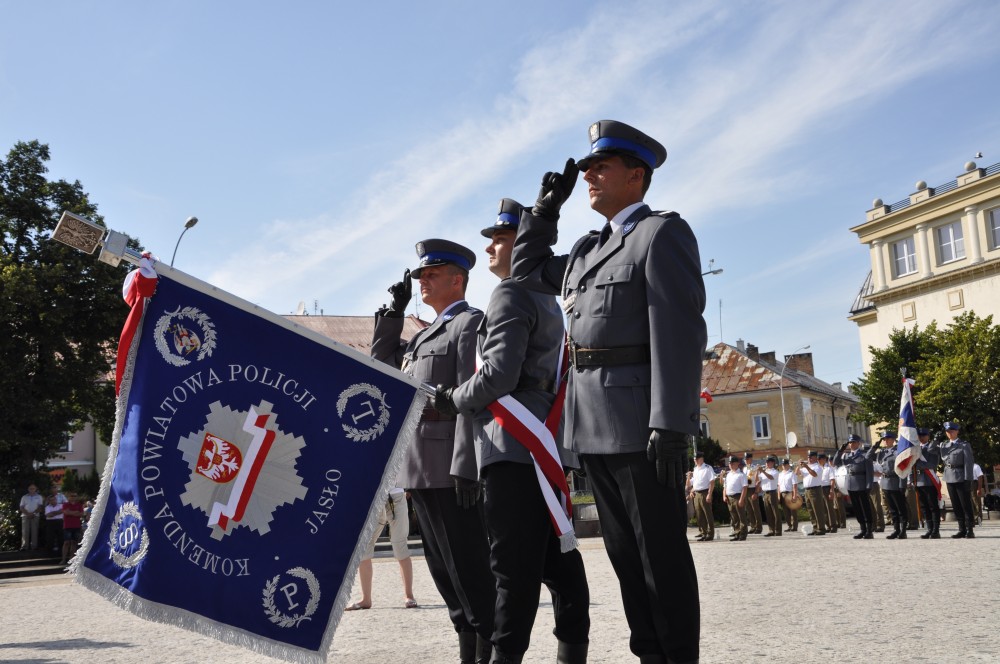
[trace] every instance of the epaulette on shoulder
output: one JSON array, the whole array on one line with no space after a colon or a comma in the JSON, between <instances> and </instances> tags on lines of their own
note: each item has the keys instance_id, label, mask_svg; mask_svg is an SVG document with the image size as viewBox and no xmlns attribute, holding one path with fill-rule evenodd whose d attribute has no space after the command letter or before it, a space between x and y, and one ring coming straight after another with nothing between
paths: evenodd
<instances>
[{"instance_id":1,"label":"epaulette on shoulder","mask_svg":"<svg viewBox=\"0 0 1000 664\"><path fill-rule=\"evenodd\" d=\"M649 216L658 216L665 219L669 217L679 217L679 213L672 211L651 211Z\"/></svg>"}]
</instances>

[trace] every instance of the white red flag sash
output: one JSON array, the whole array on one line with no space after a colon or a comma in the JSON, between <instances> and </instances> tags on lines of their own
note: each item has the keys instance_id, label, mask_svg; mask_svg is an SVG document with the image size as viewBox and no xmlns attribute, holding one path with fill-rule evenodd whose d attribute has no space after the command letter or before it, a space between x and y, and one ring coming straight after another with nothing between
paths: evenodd
<instances>
[{"instance_id":1,"label":"white red flag sash","mask_svg":"<svg viewBox=\"0 0 1000 664\"><path fill-rule=\"evenodd\" d=\"M506 395L487 406L498 425L528 450L531 456L539 483L553 526L560 541L560 550L567 553L578 545L572 522L572 507L570 492L555 439L558 430L565 398L566 383L560 379L567 368L567 358L564 344L560 353L559 370L556 377L556 396L545 422L541 421L522 404L510 395Z\"/></svg>"}]
</instances>

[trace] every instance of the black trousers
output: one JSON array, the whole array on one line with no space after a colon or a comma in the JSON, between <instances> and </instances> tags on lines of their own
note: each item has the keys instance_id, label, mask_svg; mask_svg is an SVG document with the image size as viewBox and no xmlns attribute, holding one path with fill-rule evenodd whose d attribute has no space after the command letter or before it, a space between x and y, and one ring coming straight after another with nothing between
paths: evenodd
<instances>
[{"instance_id":1,"label":"black trousers","mask_svg":"<svg viewBox=\"0 0 1000 664\"><path fill-rule=\"evenodd\" d=\"M923 512L923 517L929 531L939 528L941 516L937 489L933 486L917 486L916 489L921 508Z\"/></svg>"},{"instance_id":2,"label":"black trousers","mask_svg":"<svg viewBox=\"0 0 1000 664\"><path fill-rule=\"evenodd\" d=\"M858 490L856 491L848 491L856 519L862 532L872 532L874 527L874 512L870 497L869 490Z\"/></svg>"},{"instance_id":3,"label":"black trousers","mask_svg":"<svg viewBox=\"0 0 1000 664\"><path fill-rule=\"evenodd\" d=\"M700 607L697 576L686 533L687 517L683 485L669 490L657 481L654 465L648 461L644 452L626 454L584 455L580 457L594 492L606 549L620 583L625 615L630 628L630 649L637 656L659 656L674 662L697 661L699 656L700 624Z\"/></svg>"},{"instance_id":4,"label":"black trousers","mask_svg":"<svg viewBox=\"0 0 1000 664\"><path fill-rule=\"evenodd\" d=\"M966 482L960 482L956 483L947 483L948 492L950 497L955 515L958 522L960 532L965 532L973 530L975 523L975 513L973 505L971 493Z\"/></svg>"},{"instance_id":5,"label":"black trousers","mask_svg":"<svg viewBox=\"0 0 1000 664\"><path fill-rule=\"evenodd\" d=\"M554 634L560 642L585 645L589 637L589 589L581 553L576 549L562 554L560 544L554 529L532 465L501 461L484 467L486 524L491 538L490 561L497 587L497 594L492 642L499 651L508 656L521 656L527 651L538 606L541 583L550 590L555 621Z\"/></svg>"},{"instance_id":6,"label":"black trousers","mask_svg":"<svg viewBox=\"0 0 1000 664\"><path fill-rule=\"evenodd\" d=\"M425 557L433 580L448 608L449 616L458 632L475 632L488 641L492 633L496 598L496 584L489 565L489 544L481 510L476 507L466 509L458 506L454 488L418 489L410 492L420 527Z\"/></svg>"},{"instance_id":7,"label":"black trousers","mask_svg":"<svg viewBox=\"0 0 1000 664\"><path fill-rule=\"evenodd\" d=\"M905 529L908 525L909 520L907 503L904 490L883 490L888 502L893 524L895 530Z\"/></svg>"}]
</instances>

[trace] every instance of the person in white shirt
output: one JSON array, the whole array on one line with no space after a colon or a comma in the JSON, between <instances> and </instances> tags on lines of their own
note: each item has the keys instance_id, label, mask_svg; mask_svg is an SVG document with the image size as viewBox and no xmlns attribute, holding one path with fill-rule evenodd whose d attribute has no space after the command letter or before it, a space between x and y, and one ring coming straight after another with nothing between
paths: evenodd
<instances>
[{"instance_id":1,"label":"person in white shirt","mask_svg":"<svg viewBox=\"0 0 1000 664\"><path fill-rule=\"evenodd\" d=\"M985 478L982 469L978 463L974 463L973 468L973 486L972 490L973 510L978 525L982 525L983 498L985 494Z\"/></svg>"},{"instance_id":2,"label":"person in white shirt","mask_svg":"<svg viewBox=\"0 0 1000 664\"><path fill-rule=\"evenodd\" d=\"M764 499L764 515L769 531L764 537L780 536L782 532L780 525L778 482L777 458L773 456L767 456L765 462L765 467L760 469L758 475L759 487Z\"/></svg>"},{"instance_id":3,"label":"person in white shirt","mask_svg":"<svg viewBox=\"0 0 1000 664\"><path fill-rule=\"evenodd\" d=\"M43 513L44 499L37 491L37 486L33 483L28 486L28 492L22 496L19 505L19 511L21 516L22 532L22 539L21 550L34 550L38 548L38 539L40 515Z\"/></svg>"},{"instance_id":4,"label":"person in white shirt","mask_svg":"<svg viewBox=\"0 0 1000 664\"><path fill-rule=\"evenodd\" d=\"M808 501L813 529L808 536L822 536L826 534L829 517L824 487L822 480L822 468L818 462L818 452L811 450L807 453L808 460L801 460L798 472L802 475L803 485Z\"/></svg>"},{"instance_id":5,"label":"person in white shirt","mask_svg":"<svg viewBox=\"0 0 1000 664\"><path fill-rule=\"evenodd\" d=\"M695 454L695 466L689 476L689 496L693 501L695 516L698 522L699 534L694 540L698 541L713 541L715 536L714 520L712 508L712 486L716 476L713 468L704 462L704 453L698 450Z\"/></svg>"},{"instance_id":6,"label":"person in white shirt","mask_svg":"<svg viewBox=\"0 0 1000 664\"><path fill-rule=\"evenodd\" d=\"M760 491L759 476L760 466L753 466L753 456L752 452L746 451L743 457L744 471L747 477L748 486L747 491L747 505L746 507L748 523L748 534L759 534L763 531L760 504Z\"/></svg>"},{"instance_id":7,"label":"person in white shirt","mask_svg":"<svg viewBox=\"0 0 1000 664\"><path fill-rule=\"evenodd\" d=\"M827 454L823 453L818 453L818 462L822 470L822 484L825 498L827 499L827 511L828 517L827 528L828 532L836 533L839 525L834 492L836 488L835 477L835 468L829 463Z\"/></svg>"},{"instance_id":8,"label":"person in white shirt","mask_svg":"<svg viewBox=\"0 0 1000 664\"><path fill-rule=\"evenodd\" d=\"M746 499L748 490L746 476L740 469L740 459L735 456L728 457L730 469L723 474L722 480L724 488L724 502L728 505L733 531L730 540L737 541L744 541L747 537L747 524Z\"/></svg>"},{"instance_id":9,"label":"person in white shirt","mask_svg":"<svg viewBox=\"0 0 1000 664\"><path fill-rule=\"evenodd\" d=\"M799 498L796 473L791 468L790 460L786 458L782 460L782 469L778 475L778 485L787 527L785 531L796 531L798 526L798 519L797 510L789 507L787 503L789 499L795 499Z\"/></svg>"}]
</instances>

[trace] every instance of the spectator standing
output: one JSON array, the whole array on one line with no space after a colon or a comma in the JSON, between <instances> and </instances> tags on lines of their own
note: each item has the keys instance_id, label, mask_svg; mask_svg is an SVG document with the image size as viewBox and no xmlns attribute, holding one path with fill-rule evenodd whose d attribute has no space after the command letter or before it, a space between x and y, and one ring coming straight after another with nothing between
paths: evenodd
<instances>
[{"instance_id":1,"label":"spectator standing","mask_svg":"<svg viewBox=\"0 0 1000 664\"><path fill-rule=\"evenodd\" d=\"M84 513L84 504L78 501L76 494L70 490L67 495L67 502L62 505L63 519L63 543L61 564L67 564L74 554L81 537Z\"/></svg>"},{"instance_id":2,"label":"spectator standing","mask_svg":"<svg viewBox=\"0 0 1000 664\"><path fill-rule=\"evenodd\" d=\"M409 521L408 508L404 490L397 487L390 489L386 504L382 507L375 530L366 553L359 566L358 574L362 595L362 599L346 607L347 611L370 609L372 605L372 589L373 569L372 560L376 542L386 525L388 525L393 554L399 565L404 588L404 608L419 608L414 596L412 585L413 578L412 563L407 542L409 531Z\"/></svg>"},{"instance_id":3,"label":"spectator standing","mask_svg":"<svg viewBox=\"0 0 1000 664\"><path fill-rule=\"evenodd\" d=\"M48 496L44 509L45 520L44 521L44 546L52 552L57 553L62 545L63 539L62 535L63 525L63 514L62 505L65 503L60 503L57 496L53 494Z\"/></svg>"},{"instance_id":4,"label":"spectator standing","mask_svg":"<svg viewBox=\"0 0 1000 664\"><path fill-rule=\"evenodd\" d=\"M28 492L21 497L19 507L22 529L22 538L21 551L38 549L38 533L40 516L43 512L44 500L37 490L37 486L33 483L28 486Z\"/></svg>"}]
</instances>

